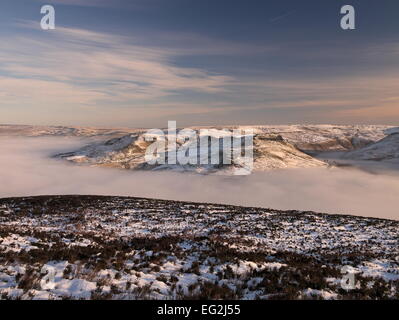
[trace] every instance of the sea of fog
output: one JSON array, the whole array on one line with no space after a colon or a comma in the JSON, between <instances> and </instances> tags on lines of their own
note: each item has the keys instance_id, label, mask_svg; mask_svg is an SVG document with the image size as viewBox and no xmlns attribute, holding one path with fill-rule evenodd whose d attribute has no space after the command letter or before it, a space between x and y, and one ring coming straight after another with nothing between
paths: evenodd
<instances>
[{"instance_id":1,"label":"sea of fog","mask_svg":"<svg viewBox=\"0 0 399 320\"><path fill-rule=\"evenodd\" d=\"M49 138L14 138L0 137L0 197L14 197L19 196L73 194L108 195L118 195L219 203L280 209L310 210L319 212L356 215L395 219L399 220L399 170L361 170L350 168L318 169L294 169L255 173L249 176L231 176L201 175L167 172L145 172L93 167L78 165L51 158L56 153L74 150L88 142L78 138L53 137Z\"/></svg>"}]
</instances>

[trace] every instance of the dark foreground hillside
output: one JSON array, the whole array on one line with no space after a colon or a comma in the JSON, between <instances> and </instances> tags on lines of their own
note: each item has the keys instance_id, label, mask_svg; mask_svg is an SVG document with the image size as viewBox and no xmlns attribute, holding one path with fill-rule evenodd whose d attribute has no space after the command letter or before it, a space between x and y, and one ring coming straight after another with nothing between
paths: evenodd
<instances>
[{"instance_id":1,"label":"dark foreground hillside","mask_svg":"<svg viewBox=\"0 0 399 320\"><path fill-rule=\"evenodd\" d=\"M317 214L312 212L280 211L265 209L133 198L88 196L46 196L42 197L0 199L0 299L237 299L399 299L399 221L394 221L350 216Z\"/></svg>"}]
</instances>

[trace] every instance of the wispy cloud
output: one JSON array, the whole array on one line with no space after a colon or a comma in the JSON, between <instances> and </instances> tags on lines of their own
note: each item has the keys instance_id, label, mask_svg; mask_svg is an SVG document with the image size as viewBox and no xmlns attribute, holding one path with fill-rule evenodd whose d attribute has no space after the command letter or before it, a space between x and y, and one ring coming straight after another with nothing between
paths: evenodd
<instances>
[{"instance_id":1,"label":"wispy cloud","mask_svg":"<svg viewBox=\"0 0 399 320\"><path fill-rule=\"evenodd\" d=\"M399 76L395 64L381 65L380 69L372 65L372 61L382 61L381 55L391 61L397 52L397 44L387 43L384 50L371 43L369 47L363 46L361 51L354 47L348 56L361 52L360 59L370 64L370 68L360 70L352 69L348 62L348 71L336 62L344 62L348 52L339 48L332 50L330 44L317 51L309 51L309 44L283 43L279 46L253 44L215 39L202 35L180 32L161 31L154 33L129 36L99 32L78 28L57 26L56 30L48 32L40 31L38 22L20 21L16 24L20 31L8 35L0 32L0 42L8 44L0 50L0 116L2 121L24 123L31 122L43 124L59 123L64 124L134 126L163 126L168 119L187 121L181 125L201 124L260 123L301 121L306 118L314 122L369 122L391 123L397 114ZM261 67L248 63L253 59L257 61L262 60ZM232 68L223 68L224 60L231 61ZM281 70L272 65L277 60ZM291 62L291 67L284 66L284 61ZM44 113L50 121L43 122ZM185 63L177 63L182 57Z\"/></svg>"},{"instance_id":2,"label":"wispy cloud","mask_svg":"<svg viewBox=\"0 0 399 320\"><path fill-rule=\"evenodd\" d=\"M293 14L294 12L295 14L295 10L291 10L291 11L286 12L280 15L274 17L270 19L269 20L270 23L274 23L287 17Z\"/></svg>"},{"instance_id":3,"label":"wispy cloud","mask_svg":"<svg viewBox=\"0 0 399 320\"><path fill-rule=\"evenodd\" d=\"M153 99L186 90L209 93L223 91L225 86L232 81L232 78L221 74L215 74L196 68L182 68L173 64L173 57L177 54L171 50L159 48L152 48L136 44L129 38L79 29L59 27L52 33L42 37L13 36L13 39L2 38L1 42L10 44L0 54L0 71L3 75L2 80L8 82L6 92L10 99L1 103L18 103L20 98L27 95L31 91L36 93L31 98L38 96L57 96L59 101L69 101L79 103L98 103L100 99L104 102L128 104L140 99ZM19 98L15 94L23 87L27 88L26 92L21 91Z\"/></svg>"}]
</instances>

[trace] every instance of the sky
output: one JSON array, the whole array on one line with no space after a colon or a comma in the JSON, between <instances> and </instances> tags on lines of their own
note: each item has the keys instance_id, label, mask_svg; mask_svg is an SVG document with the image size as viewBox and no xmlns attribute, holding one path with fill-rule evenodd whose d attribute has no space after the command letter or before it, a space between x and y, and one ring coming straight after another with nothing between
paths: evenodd
<instances>
[{"instance_id":1,"label":"sky","mask_svg":"<svg viewBox=\"0 0 399 320\"><path fill-rule=\"evenodd\" d=\"M381 124L398 125L399 113L399 2L395 0L329 0L244 0L112 0L2 0L0 14L0 123L19 124L154 128L167 126L167 120L176 120L179 127L199 125L245 125L306 123L357 124ZM55 30L40 29L41 5L52 4L56 10ZM340 8L346 4L353 5L356 11L356 30L342 30Z\"/></svg>"}]
</instances>

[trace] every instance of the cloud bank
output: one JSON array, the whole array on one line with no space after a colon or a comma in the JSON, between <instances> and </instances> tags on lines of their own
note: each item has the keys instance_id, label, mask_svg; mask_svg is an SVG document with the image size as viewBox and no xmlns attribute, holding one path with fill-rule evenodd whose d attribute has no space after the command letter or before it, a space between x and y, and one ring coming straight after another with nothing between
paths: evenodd
<instances>
[{"instance_id":1,"label":"cloud bank","mask_svg":"<svg viewBox=\"0 0 399 320\"><path fill-rule=\"evenodd\" d=\"M222 203L249 206L258 206L277 209L311 210L321 212L399 219L398 207L399 203L399 171L389 171L382 174L374 174L352 169L301 169L274 171L263 173L257 173L247 177L205 176L173 173L169 172L138 172L73 165L62 161L49 158L54 153L71 150L84 143L84 140L65 138L8 138L0 137L1 152L0 157L0 197L27 196L36 195L63 194L121 195L192 201Z\"/></svg>"}]
</instances>

